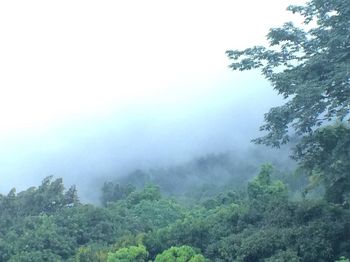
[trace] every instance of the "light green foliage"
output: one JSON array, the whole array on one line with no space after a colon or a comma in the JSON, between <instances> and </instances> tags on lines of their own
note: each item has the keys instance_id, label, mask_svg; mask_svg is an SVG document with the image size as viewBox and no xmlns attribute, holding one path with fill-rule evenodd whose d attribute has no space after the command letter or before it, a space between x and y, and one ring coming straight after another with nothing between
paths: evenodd
<instances>
[{"instance_id":1,"label":"light green foliage","mask_svg":"<svg viewBox=\"0 0 350 262\"><path fill-rule=\"evenodd\" d=\"M263 208L283 202L287 200L288 194L286 186L280 181L272 181L271 176L273 169L272 165L267 164L262 166L261 170L258 176L251 181L248 185L248 195L250 199L252 204L259 206Z\"/></svg>"},{"instance_id":2,"label":"light green foliage","mask_svg":"<svg viewBox=\"0 0 350 262\"><path fill-rule=\"evenodd\" d=\"M161 199L161 195L159 187L152 185L148 185L141 191L135 191L130 194L127 199L127 202L129 206L135 205L139 203L144 200L144 201L148 200L149 201L154 201L159 200Z\"/></svg>"},{"instance_id":3,"label":"light green foliage","mask_svg":"<svg viewBox=\"0 0 350 262\"><path fill-rule=\"evenodd\" d=\"M163 227L176 220L184 216L184 208L174 201L170 200L160 199L162 200L149 201L151 200L143 200L139 203L134 206L130 211L130 215L135 219L135 228L137 228L137 225L142 225L142 230L147 232L148 231L156 228Z\"/></svg>"},{"instance_id":4,"label":"light green foliage","mask_svg":"<svg viewBox=\"0 0 350 262\"><path fill-rule=\"evenodd\" d=\"M184 208L174 201L169 199L162 199L159 188L154 186L147 186L142 190L133 192L125 199L108 205L108 209L112 216L122 216L128 218L128 223L123 227L128 229L134 233L147 232L156 228L165 226L184 216Z\"/></svg>"},{"instance_id":5,"label":"light green foliage","mask_svg":"<svg viewBox=\"0 0 350 262\"><path fill-rule=\"evenodd\" d=\"M84 246L79 248L78 251L75 256L74 260L71 261L74 262L105 262L107 259L108 252L105 247L97 245L91 245L89 246Z\"/></svg>"},{"instance_id":6,"label":"light green foliage","mask_svg":"<svg viewBox=\"0 0 350 262\"><path fill-rule=\"evenodd\" d=\"M108 253L108 255L107 262L145 262L148 256L148 253L144 245L140 245L138 246L131 246L126 248L122 248L113 253Z\"/></svg>"},{"instance_id":7,"label":"light green foliage","mask_svg":"<svg viewBox=\"0 0 350 262\"><path fill-rule=\"evenodd\" d=\"M339 260L334 261L336 262L350 262L350 260L347 258L343 256L339 258Z\"/></svg>"},{"instance_id":8,"label":"light green foliage","mask_svg":"<svg viewBox=\"0 0 350 262\"><path fill-rule=\"evenodd\" d=\"M169 249L164 251L163 253L156 256L155 262L205 262L205 258L200 254L197 254L194 249L188 246L182 246L180 247L172 247Z\"/></svg>"}]
</instances>

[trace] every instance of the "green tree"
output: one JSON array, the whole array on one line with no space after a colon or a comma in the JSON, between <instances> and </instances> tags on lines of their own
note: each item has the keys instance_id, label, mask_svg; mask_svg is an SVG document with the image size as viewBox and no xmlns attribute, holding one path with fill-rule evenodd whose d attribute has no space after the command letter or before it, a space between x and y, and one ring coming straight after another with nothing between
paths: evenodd
<instances>
[{"instance_id":1,"label":"green tree","mask_svg":"<svg viewBox=\"0 0 350 262\"><path fill-rule=\"evenodd\" d=\"M141 191L134 191L128 195L127 200L129 206L137 205L139 203L144 200L156 201L161 199L161 195L159 187L158 187L154 185L148 185Z\"/></svg>"},{"instance_id":2,"label":"green tree","mask_svg":"<svg viewBox=\"0 0 350 262\"><path fill-rule=\"evenodd\" d=\"M105 182L102 188L102 192L101 201L104 206L106 206L108 202L113 202L121 200L127 198L130 194L131 193L135 191L135 187L129 184L125 186L120 185L112 182Z\"/></svg>"},{"instance_id":3,"label":"green tree","mask_svg":"<svg viewBox=\"0 0 350 262\"><path fill-rule=\"evenodd\" d=\"M310 154L306 152L326 138L335 141L322 131L322 127L335 121L348 125L350 120L350 6L347 0L311 0L303 6L289 6L288 10L299 15L303 18L305 27L297 27L291 22L286 23L280 28L273 28L268 32L269 47L257 46L243 50L227 50L228 57L234 61L230 66L234 70L243 70L261 69L262 74L269 80L275 90L284 97L286 101L283 105L271 108L269 112L265 114L265 123L260 129L266 134L252 141L270 146L278 147L290 141L292 135L301 138L294 153L294 157L304 167L310 167L309 156L316 157L322 155L324 163L335 164L330 168L324 169L325 165L314 164L307 174L311 175L316 172L320 174L321 180L327 190L326 198L331 201L338 202L343 201L344 195L349 190L348 183L350 175L349 169L343 171L338 180L340 170L345 168L344 164L335 163L335 159L341 157L343 162L350 162L349 145L342 140L336 143L336 148L315 147ZM332 155L321 150L329 150L333 153L340 153L340 155ZM333 171L337 172L335 176L328 177ZM345 126L341 132L346 129L347 137L349 128ZM333 133L337 133L341 129L337 128Z\"/></svg>"},{"instance_id":4,"label":"green tree","mask_svg":"<svg viewBox=\"0 0 350 262\"><path fill-rule=\"evenodd\" d=\"M350 28L349 24L350 14L350 6L347 0L311 0L304 6L289 6L288 10L301 15L306 25L317 24L310 29L298 28L290 22L285 24L282 28L272 28L268 34L269 48L257 46L243 50L227 50L228 57L235 61L229 66L234 70L248 70L260 68L262 73L270 82L275 90L288 100L284 105L272 108L265 116L265 124L260 129L267 132L266 135L255 140L255 142L274 146L278 146L289 141L289 127L293 128L298 135L309 134L326 121L335 119L344 120L349 120L350 98Z\"/></svg>"},{"instance_id":5,"label":"green tree","mask_svg":"<svg viewBox=\"0 0 350 262\"><path fill-rule=\"evenodd\" d=\"M58 262L62 261L60 257L51 253L44 251L34 251L30 252L26 251L23 251L15 255L8 260L10 262L43 262L47 261Z\"/></svg>"},{"instance_id":6,"label":"green tree","mask_svg":"<svg viewBox=\"0 0 350 262\"><path fill-rule=\"evenodd\" d=\"M93 244L95 245L91 245L80 247L75 255L74 259L72 259L72 262L103 262L107 261L108 249L104 246L99 245Z\"/></svg>"},{"instance_id":7,"label":"green tree","mask_svg":"<svg viewBox=\"0 0 350 262\"><path fill-rule=\"evenodd\" d=\"M272 165L268 164L262 165L262 167L260 172L258 176L253 179L248 185L248 196L251 204L260 209L264 209L268 207L275 207L279 203L283 203L287 201L288 193L286 186L280 181L272 181L271 176L273 169Z\"/></svg>"},{"instance_id":8,"label":"green tree","mask_svg":"<svg viewBox=\"0 0 350 262\"><path fill-rule=\"evenodd\" d=\"M350 260L343 256L339 258L339 260L334 261L336 262L350 262Z\"/></svg>"},{"instance_id":9,"label":"green tree","mask_svg":"<svg viewBox=\"0 0 350 262\"><path fill-rule=\"evenodd\" d=\"M113 253L108 253L108 255L107 262L145 262L148 256L148 253L146 249L143 245L138 245L140 246L131 246L126 248L122 248Z\"/></svg>"},{"instance_id":10,"label":"green tree","mask_svg":"<svg viewBox=\"0 0 350 262\"><path fill-rule=\"evenodd\" d=\"M166 250L162 253L156 256L155 262L205 262L205 258L200 254L197 254L193 248L189 246L182 246L180 247L170 247L172 248Z\"/></svg>"},{"instance_id":11,"label":"green tree","mask_svg":"<svg viewBox=\"0 0 350 262\"><path fill-rule=\"evenodd\" d=\"M345 204L349 200L350 184L350 128L342 124L335 124L337 125L324 127L319 129L314 132L313 136L309 136L304 139L305 144L301 146L297 146L295 150L295 158L300 161L301 166L306 170L311 180L310 188L319 184L325 185L325 196L328 201L341 204Z\"/></svg>"}]
</instances>

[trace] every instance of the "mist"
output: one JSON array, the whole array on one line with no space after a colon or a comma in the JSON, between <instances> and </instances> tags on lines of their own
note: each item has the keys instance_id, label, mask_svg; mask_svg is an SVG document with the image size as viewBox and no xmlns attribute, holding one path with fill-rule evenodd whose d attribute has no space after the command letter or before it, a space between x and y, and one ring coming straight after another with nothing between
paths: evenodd
<instances>
[{"instance_id":1,"label":"mist","mask_svg":"<svg viewBox=\"0 0 350 262\"><path fill-rule=\"evenodd\" d=\"M258 128L263 119L263 113L272 105L278 103L279 98L274 96L262 79L261 85L248 94L237 96L229 90L234 83L227 83L226 86L217 89L223 93L211 93L187 103L170 104L161 106L154 105L131 109L127 112L110 112L92 117L85 117L36 132L30 132L26 130L6 136L6 141L2 140L2 148L0 152L0 162L2 178L1 191L6 192L15 186L19 190L24 189L29 186L39 184L44 177L51 175L64 178L65 184L76 184L83 195L97 178L102 179L106 177L121 176L135 169L143 169L181 164L194 158L211 153L217 153L233 150L239 150L243 151L250 146L250 140L258 135ZM251 76L247 75L243 83L247 86L251 85Z\"/></svg>"},{"instance_id":2,"label":"mist","mask_svg":"<svg viewBox=\"0 0 350 262\"><path fill-rule=\"evenodd\" d=\"M124 175L132 170L177 165L207 154L231 151L242 152L252 146L250 140L259 135L258 130L263 121L263 115L270 107L280 104L282 99L278 97L258 72L234 73L229 70L225 50L263 42L264 35L268 28L285 19L285 12L276 13L272 20L267 13L285 9L279 1L271 1L270 6L254 3L255 10L249 10L264 22L246 21L244 14L251 7L248 2L237 5L233 0L214 5L207 3L186 4L180 1L177 5L166 6L157 1L134 8L131 4L122 5L110 3L97 7L92 3L74 2L65 10L65 4L52 6L40 2L17 9L15 5L7 4L2 9L9 10L0 16L11 24L10 28L1 27L2 34L8 37L9 41L1 43L3 50L8 50L2 57L1 68L5 76L0 80L2 93L1 108L2 128L0 134L0 191L5 194L14 186L18 191L37 184L46 176L62 177L67 185L76 184L83 199L88 200L96 181ZM240 27L243 20L246 27ZM91 19L92 12L97 16Z\"/></svg>"}]
</instances>

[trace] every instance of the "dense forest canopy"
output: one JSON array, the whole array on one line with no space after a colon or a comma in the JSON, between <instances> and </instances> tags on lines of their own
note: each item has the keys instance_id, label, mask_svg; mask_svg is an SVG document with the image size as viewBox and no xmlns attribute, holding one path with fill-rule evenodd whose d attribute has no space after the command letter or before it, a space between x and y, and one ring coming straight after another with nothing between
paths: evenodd
<instances>
[{"instance_id":1,"label":"dense forest canopy","mask_svg":"<svg viewBox=\"0 0 350 262\"><path fill-rule=\"evenodd\" d=\"M343 256L345 261L350 255L350 213L348 207L330 204L322 198L322 192L317 196L292 200L290 196L294 194L284 181L275 178L273 166L267 164L262 166L258 175L243 187L241 184L224 191L218 190L214 196L196 199L202 189L192 188L193 194L184 201L175 196L165 196L161 194L161 188L154 185L147 185L138 189L134 186L117 184L113 182L106 183L102 193L101 206L80 203L74 188L65 190L61 179L46 178L39 187L31 188L17 194L14 190L0 198L0 261L7 261L131 261L190 261L194 262L215 261L334 261Z\"/></svg>"},{"instance_id":2,"label":"dense forest canopy","mask_svg":"<svg viewBox=\"0 0 350 262\"><path fill-rule=\"evenodd\" d=\"M349 262L350 254L350 136L349 118L350 90L350 6L347 0L312 0L304 6L290 6L289 10L302 16L306 29L296 27L291 23L286 23L282 28L272 29L268 35L270 47L255 47L240 51L227 51L229 57L234 60L231 66L234 70L247 70L259 68L276 90L286 98L286 104L271 109L265 116L264 135L255 142L277 147L289 141L293 132L298 136L293 155L299 166L294 172L288 172L282 167L264 163L259 169L231 159L227 154L211 155L195 160L191 163L166 169L138 170L120 178L105 182L101 188L100 205L85 204L80 202L76 188L65 189L62 179L45 178L40 186L17 193L14 188L6 195L0 195L0 261L24 262L49 261L87 262L176 261L203 262L208 261L281 262L285 261L326 262L330 261Z\"/></svg>"}]
</instances>

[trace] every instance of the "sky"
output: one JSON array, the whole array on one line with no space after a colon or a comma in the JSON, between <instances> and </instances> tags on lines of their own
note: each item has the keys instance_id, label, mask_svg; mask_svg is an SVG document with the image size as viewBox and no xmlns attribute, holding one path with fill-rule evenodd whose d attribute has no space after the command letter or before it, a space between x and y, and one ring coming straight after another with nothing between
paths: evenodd
<instances>
[{"instance_id":1,"label":"sky","mask_svg":"<svg viewBox=\"0 0 350 262\"><path fill-rule=\"evenodd\" d=\"M269 28L278 26L292 18L285 10L287 5L298 1L271 0L267 1L248 0L242 1L227 0L209 1L186 0L170 1L159 0L103 1L0 1L0 192L7 192L13 185L21 189L38 182L48 175L62 176L70 183L82 183L83 176L111 173L131 165L135 167L183 161L197 155L213 151L228 150L242 142L247 143L256 132L268 108L281 102L265 80L256 72L239 73L230 71L225 51L229 49L238 49L266 43L265 38Z\"/></svg>"}]
</instances>

